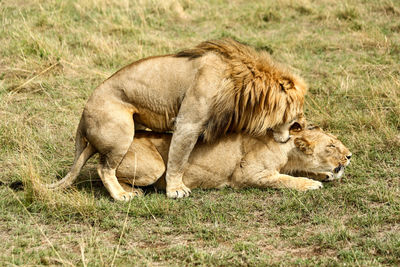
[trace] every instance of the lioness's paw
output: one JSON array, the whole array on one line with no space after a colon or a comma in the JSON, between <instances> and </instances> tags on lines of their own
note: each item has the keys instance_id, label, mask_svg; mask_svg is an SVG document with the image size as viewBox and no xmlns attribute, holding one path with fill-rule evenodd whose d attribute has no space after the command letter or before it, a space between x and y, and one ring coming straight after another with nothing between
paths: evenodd
<instances>
[{"instance_id":1,"label":"lioness's paw","mask_svg":"<svg viewBox=\"0 0 400 267\"><path fill-rule=\"evenodd\" d=\"M167 197L170 198L181 198L190 196L191 190L184 185L182 184L181 186L167 189Z\"/></svg>"},{"instance_id":2,"label":"lioness's paw","mask_svg":"<svg viewBox=\"0 0 400 267\"><path fill-rule=\"evenodd\" d=\"M331 181L335 179L334 174L329 172L327 173L326 174L326 179L323 181Z\"/></svg>"},{"instance_id":3,"label":"lioness's paw","mask_svg":"<svg viewBox=\"0 0 400 267\"><path fill-rule=\"evenodd\" d=\"M112 196L115 200L120 201L125 201L125 202L129 201L135 197L138 196L138 195L132 192L124 192L126 191L122 192L118 194Z\"/></svg>"},{"instance_id":4,"label":"lioness's paw","mask_svg":"<svg viewBox=\"0 0 400 267\"><path fill-rule=\"evenodd\" d=\"M304 190L314 190L319 189L323 187L323 184L321 182L317 181L314 181L310 180L312 181L307 181L307 183L303 186Z\"/></svg>"}]
</instances>

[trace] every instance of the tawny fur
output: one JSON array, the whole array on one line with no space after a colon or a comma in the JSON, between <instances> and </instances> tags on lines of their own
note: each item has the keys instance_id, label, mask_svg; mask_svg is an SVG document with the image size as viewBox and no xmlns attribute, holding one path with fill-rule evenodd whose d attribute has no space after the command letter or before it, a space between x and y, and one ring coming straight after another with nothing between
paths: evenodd
<instances>
[{"instance_id":1,"label":"tawny fur","mask_svg":"<svg viewBox=\"0 0 400 267\"><path fill-rule=\"evenodd\" d=\"M304 96L308 88L302 79L292 74L284 67L273 61L267 52L263 51L259 52L251 47L230 39L225 39L204 42L192 49L185 50L178 53L176 57L187 57L191 59L200 57L207 53L213 52L221 56L227 65L224 77L225 81L212 102L210 110L212 114L207 122L203 135L205 140L209 141L228 132L244 132L256 136L265 135L267 130L278 125L292 121L303 110Z\"/></svg>"},{"instance_id":2,"label":"tawny fur","mask_svg":"<svg viewBox=\"0 0 400 267\"><path fill-rule=\"evenodd\" d=\"M299 131L292 133L292 139L284 144L275 143L271 136L255 138L245 134L231 134L212 144L197 143L189 160L183 179L184 183L191 189L196 188L220 188L226 186L235 188L256 187L290 188L300 190L317 189L321 187L321 183L304 177L294 177L290 174L297 173L310 174L310 178L321 180L329 180L341 178L342 172L335 171L339 166L346 167L350 162L351 153L336 137L327 133L316 127ZM165 189L165 180L159 179L165 171L164 165L167 160L168 150L171 138L169 134L157 134L150 132L140 132L137 136L126 156L117 170L117 177L122 181L140 186L147 185L157 181L156 188ZM148 168L152 164L159 167ZM135 161L136 169L131 167Z\"/></svg>"},{"instance_id":3,"label":"tawny fur","mask_svg":"<svg viewBox=\"0 0 400 267\"><path fill-rule=\"evenodd\" d=\"M151 57L137 61L121 69L97 87L86 103L76 135L76 151L75 161L70 171L65 178L49 187L60 188L71 184L76 178L85 162L93 153L99 152L101 160L97 170L106 188L114 199L126 201L135 196L132 192L126 192L117 180L116 171L134 139L135 129L140 125L159 132L174 131L169 152L166 177L168 197L177 198L188 196L191 192L182 181L184 167L199 136L203 135L206 141L213 141L229 132L244 132L254 136L263 136L272 128L274 140L281 142L288 140L290 122L301 117L306 87L301 80L273 62L265 52L258 52L243 44L228 39L202 43L194 49L183 51L175 55Z\"/></svg>"}]
</instances>

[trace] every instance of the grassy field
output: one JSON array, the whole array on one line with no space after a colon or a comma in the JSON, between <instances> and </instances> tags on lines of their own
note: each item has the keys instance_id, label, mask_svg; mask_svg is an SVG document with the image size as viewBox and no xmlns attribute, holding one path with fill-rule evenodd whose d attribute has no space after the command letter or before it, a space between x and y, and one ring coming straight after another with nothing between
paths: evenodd
<instances>
[{"instance_id":1,"label":"grassy field","mask_svg":"<svg viewBox=\"0 0 400 267\"><path fill-rule=\"evenodd\" d=\"M72 1L42 1L0 0L0 266L55 264L86 266L109 265L205 266L320 265L400 265L400 3L394 0L250 1L139 0L135 1L100 0ZM75 132L84 104L95 87L119 68L143 57L175 52L204 40L229 36L271 52L274 58L288 64L308 82L310 88L305 109L310 120L337 135L353 153L353 159L342 181L326 183L324 189L303 193L287 190L194 190L190 198L175 201L166 198L162 192L153 192L127 203L114 202L98 180L95 158L85 167L76 186L67 192L47 193L36 186L35 181L51 181L66 174L73 161Z\"/></svg>"}]
</instances>

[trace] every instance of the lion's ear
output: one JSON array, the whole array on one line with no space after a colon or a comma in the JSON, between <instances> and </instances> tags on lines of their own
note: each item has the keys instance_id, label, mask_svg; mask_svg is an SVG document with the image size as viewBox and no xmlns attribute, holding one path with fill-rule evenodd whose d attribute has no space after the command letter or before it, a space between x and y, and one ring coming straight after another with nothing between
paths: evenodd
<instances>
[{"instance_id":1,"label":"lion's ear","mask_svg":"<svg viewBox=\"0 0 400 267\"><path fill-rule=\"evenodd\" d=\"M294 88L294 85L292 80L285 78L279 80L279 85L281 89L281 90L286 91Z\"/></svg>"},{"instance_id":2,"label":"lion's ear","mask_svg":"<svg viewBox=\"0 0 400 267\"><path fill-rule=\"evenodd\" d=\"M301 137L294 139L294 143L297 148L304 153L308 155L311 155L313 153L314 145L307 140Z\"/></svg>"}]
</instances>

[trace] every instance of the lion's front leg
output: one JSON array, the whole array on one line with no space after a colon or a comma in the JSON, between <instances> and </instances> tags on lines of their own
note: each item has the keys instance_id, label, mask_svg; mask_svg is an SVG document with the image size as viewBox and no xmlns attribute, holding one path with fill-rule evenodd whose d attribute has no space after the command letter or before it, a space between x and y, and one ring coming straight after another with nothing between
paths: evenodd
<instances>
[{"instance_id":1,"label":"lion's front leg","mask_svg":"<svg viewBox=\"0 0 400 267\"><path fill-rule=\"evenodd\" d=\"M188 159L193 148L196 143L201 131L202 123L178 123L173 135L169 151L168 160L166 179L167 184L166 189L167 197L174 198L180 198L189 196L191 192L189 188L184 185L182 180L184 168L188 161Z\"/></svg>"},{"instance_id":2,"label":"lion's front leg","mask_svg":"<svg viewBox=\"0 0 400 267\"><path fill-rule=\"evenodd\" d=\"M189 196L191 190L183 184L182 179L184 168L188 161L190 155L199 137L204 131L206 127L206 123L210 117L210 108L212 100L223 85L221 82L225 68L225 64L216 56L212 54L202 57L203 65L199 70L195 81L192 88L187 91L180 107L178 115L175 123L175 127L169 150L167 167L166 180L167 185L166 188L167 196L171 198L180 198Z\"/></svg>"},{"instance_id":3,"label":"lion's front leg","mask_svg":"<svg viewBox=\"0 0 400 267\"><path fill-rule=\"evenodd\" d=\"M187 94L181 106L175 125L175 129L172 138L169 150L167 167L166 180L167 185L166 188L167 197L174 198L180 198L189 196L191 192L189 188L184 185L182 179L185 165L187 164L189 157L201 133L204 131L205 123L208 119L208 104L209 98L196 91Z\"/></svg>"}]
</instances>

